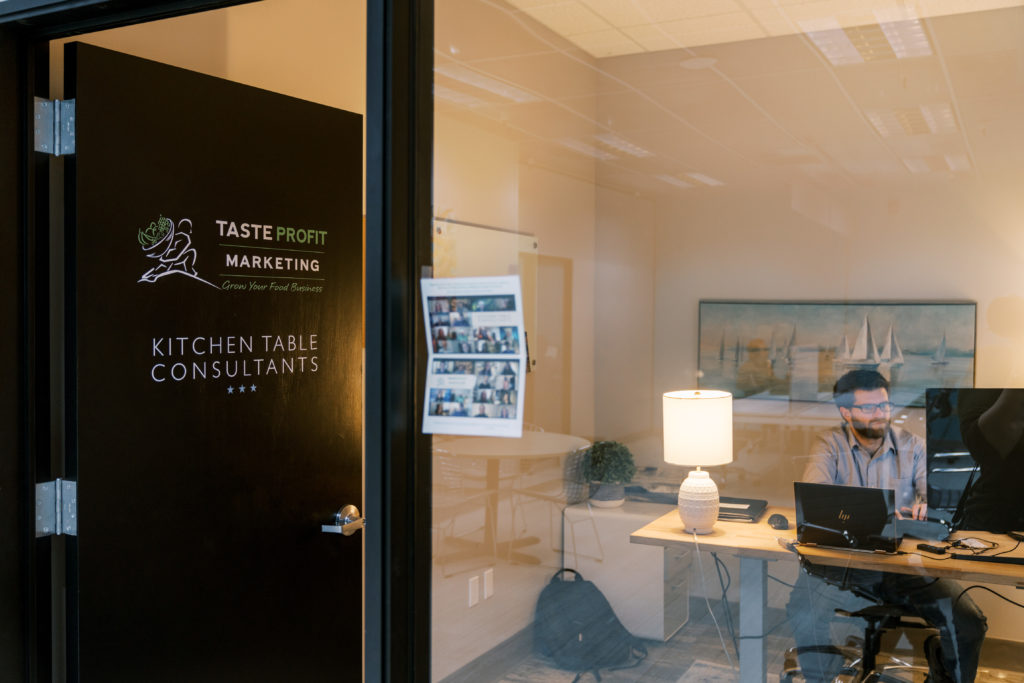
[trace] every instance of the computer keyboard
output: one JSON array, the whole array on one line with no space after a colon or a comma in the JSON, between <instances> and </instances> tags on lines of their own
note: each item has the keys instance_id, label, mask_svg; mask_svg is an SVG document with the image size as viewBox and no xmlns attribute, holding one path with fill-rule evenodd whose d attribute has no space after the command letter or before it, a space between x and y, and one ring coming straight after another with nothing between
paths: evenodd
<instances>
[{"instance_id":1,"label":"computer keyboard","mask_svg":"<svg viewBox=\"0 0 1024 683\"><path fill-rule=\"evenodd\" d=\"M898 538L908 537L922 540L939 541L946 540L950 534L950 528L940 521L928 520L898 519L893 522L896 534Z\"/></svg>"}]
</instances>

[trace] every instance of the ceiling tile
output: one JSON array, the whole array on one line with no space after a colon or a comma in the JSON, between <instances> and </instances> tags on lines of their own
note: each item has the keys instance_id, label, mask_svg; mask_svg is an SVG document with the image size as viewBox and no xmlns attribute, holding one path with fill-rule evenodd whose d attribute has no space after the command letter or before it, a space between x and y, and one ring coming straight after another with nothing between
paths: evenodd
<instances>
[{"instance_id":1,"label":"ceiling tile","mask_svg":"<svg viewBox=\"0 0 1024 683\"><path fill-rule=\"evenodd\" d=\"M632 39L647 52L654 52L679 48L681 46L673 40L660 28L657 25L649 24L638 26L625 27L621 30ZM618 54L630 54L624 52Z\"/></svg>"},{"instance_id":2,"label":"ceiling tile","mask_svg":"<svg viewBox=\"0 0 1024 683\"><path fill-rule=\"evenodd\" d=\"M764 30L767 35L773 36L788 35L799 32L798 28L795 24L781 8L769 2L768 6L762 7L748 8L747 12L756 23Z\"/></svg>"},{"instance_id":3,"label":"ceiling tile","mask_svg":"<svg viewBox=\"0 0 1024 683\"><path fill-rule=\"evenodd\" d=\"M582 33L572 36L572 40L589 54L597 58L610 57L625 54L631 54L645 50L642 46L621 31L612 29L587 33Z\"/></svg>"},{"instance_id":4,"label":"ceiling tile","mask_svg":"<svg viewBox=\"0 0 1024 683\"><path fill-rule=\"evenodd\" d=\"M613 26L626 27L651 24L649 16L635 3L621 0L587 0L590 7L593 11Z\"/></svg>"},{"instance_id":5,"label":"ceiling tile","mask_svg":"<svg viewBox=\"0 0 1024 683\"><path fill-rule=\"evenodd\" d=\"M557 4L546 5L525 10L529 15L563 36L570 37L578 34L594 32L614 28L607 22L581 2L566 2Z\"/></svg>"},{"instance_id":6,"label":"ceiling tile","mask_svg":"<svg viewBox=\"0 0 1024 683\"><path fill-rule=\"evenodd\" d=\"M699 47L692 50L693 55L712 57L716 59L715 69L734 79L763 76L809 70L824 71L828 67L814 47L804 40L790 36L778 38L774 37L755 41L744 41Z\"/></svg>"},{"instance_id":7,"label":"ceiling tile","mask_svg":"<svg viewBox=\"0 0 1024 683\"><path fill-rule=\"evenodd\" d=\"M696 46L756 39L767 35L763 28L754 21L751 16L744 12L736 12L728 14L693 18L681 21L664 22L661 27L667 34L684 46Z\"/></svg>"},{"instance_id":8,"label":"ceiling tile","mask_svg":"<svg viewBox=\"0 0 1024 683\"><path fill-rule=\"evenodd\" d=\"M633 0L650 19L651 23L660 23L689 18L722 15L739 11L740 7L735 0Z\"/></svg>"}]
</instances>

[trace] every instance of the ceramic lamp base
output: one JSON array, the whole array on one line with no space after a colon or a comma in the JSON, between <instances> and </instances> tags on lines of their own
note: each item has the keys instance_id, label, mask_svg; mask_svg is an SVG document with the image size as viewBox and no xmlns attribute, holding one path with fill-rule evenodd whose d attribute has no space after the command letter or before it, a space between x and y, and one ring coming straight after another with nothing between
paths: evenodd
<instances>
[{"instance_id":1,"label":"ceramic lamp base","mask_svg":"<svg viewBox=\"0 0 1024 683\"><path fill-rule=\"evenodd\" d=\"M685 533L710 534L719 512L719 493L716 485L707 472L697 469L690 472L680 487L678 497L678 509Z\"/></svg>"}]
</instances>

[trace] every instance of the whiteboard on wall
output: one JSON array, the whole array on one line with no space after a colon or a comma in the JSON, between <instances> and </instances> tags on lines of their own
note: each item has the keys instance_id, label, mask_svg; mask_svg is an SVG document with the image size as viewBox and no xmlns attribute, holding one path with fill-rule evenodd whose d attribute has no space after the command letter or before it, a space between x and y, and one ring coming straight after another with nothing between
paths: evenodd
<instances>
[{"instance_id":1,"label":"whiteboard on wall","mask_svg":"<svg viewBox=\"0 0 1024 683\"><path fill-rule=\"evenodd\" d=\"M528 341L536 338L537 259L539 244L536 236L496 227L462 222L445 219L434 219L432 232L433 236L433 278L466 277L479 277L519 275L522 289L524 325Z\"/></svg>"}]
</instances>

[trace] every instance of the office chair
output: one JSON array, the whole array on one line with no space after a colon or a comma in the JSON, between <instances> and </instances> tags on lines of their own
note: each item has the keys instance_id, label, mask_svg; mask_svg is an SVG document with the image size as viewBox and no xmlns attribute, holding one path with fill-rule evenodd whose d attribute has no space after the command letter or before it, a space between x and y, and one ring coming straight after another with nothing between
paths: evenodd
<instances>
[{"instance_id":1,"label":"office chair","mask_svg":"<svg viewBox=\"0 0 1024 683\"><path fill-rule=\"evenodd\" d=\"M821 645L790 648L786 651L781 681L793 681L801 671L798 659L800 654L815 652L842 656L845 662L835 679L853 683L868 682L878 682L907 683L914 680L915 672L920 677L929 673L929 667L915 664L890 654L881 654L881 639L884 632L893 629L932 629L927 624L910 621L916 617L898 606L877 604L852 612L840 609L835 610L838 615L866 620L863 638L852 638L844 645ZM928 636L928 641L940 638L936 633ZM926 653L933 648L926 645Z\"/></svg>"},{"instance_id":2,"label":"office chair","mask_svg":"<svg viewBox=\"0 0 1024 683\"><path fill-rule=\"evenodd\" d=\"M865 591L858 590L856 586L842 585L832 580L801 556L800 560L801 570L816 578L874 603L856 611L837 608L834 612L839 616L865 620L863 638L850 637L844 645L825 644L789 648L786 652L780 681L786 682L803 679L798 657L802 654L816 653L842 656L844 663L834 680L852 683L871 682L906 683L930 674L930 666L916 665L893 655L881 653L881 642L884 632L892 630L927 630L933 632L926 637L925 655L929 665L939 667L937 647L939 637L937 630L901 606L878 603L876 598Z\"/></svg>"}]
</instances>

